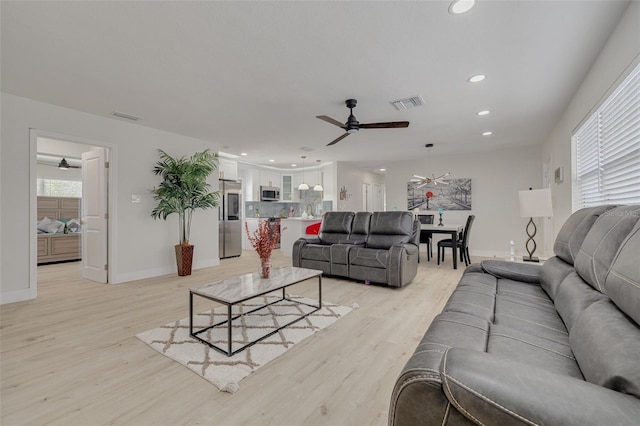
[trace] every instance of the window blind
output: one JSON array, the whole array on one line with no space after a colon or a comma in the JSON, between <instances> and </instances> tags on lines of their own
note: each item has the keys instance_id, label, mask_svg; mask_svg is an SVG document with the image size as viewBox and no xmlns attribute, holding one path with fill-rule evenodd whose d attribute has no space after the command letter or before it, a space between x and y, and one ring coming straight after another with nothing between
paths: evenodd
<instances>
[{"instance_id":1,"label":"window blind","mask_svg":"<svg viewBox=\"0 0 640 426\"><path fill-rule=\"evenodd\" d=\"M640 203L640 63L635 68L584 123L580 127L573 135L576 148L576 199L578 208L607 204L633 204Z\"/></svg>"}]
</instances>

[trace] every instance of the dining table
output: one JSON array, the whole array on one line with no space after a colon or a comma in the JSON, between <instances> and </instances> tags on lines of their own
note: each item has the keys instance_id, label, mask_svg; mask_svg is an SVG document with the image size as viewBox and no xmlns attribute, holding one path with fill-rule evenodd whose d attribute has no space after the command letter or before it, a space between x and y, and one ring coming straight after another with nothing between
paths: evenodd
<instances>
[{"instance_id":1,"label":"dining table","mask_svg":"<svg viewBox=\"0 0 640 426\"><path fill-rule=\"evenodd\" d=\"M433 233L450 234L452 241L458 240L458 236L463 232L464 225L460 224L421 224L420 229L426 231ZM452 247L453 263L453 268L457 270L457 245L453 243Z\"/></svg>"}]
</instances>

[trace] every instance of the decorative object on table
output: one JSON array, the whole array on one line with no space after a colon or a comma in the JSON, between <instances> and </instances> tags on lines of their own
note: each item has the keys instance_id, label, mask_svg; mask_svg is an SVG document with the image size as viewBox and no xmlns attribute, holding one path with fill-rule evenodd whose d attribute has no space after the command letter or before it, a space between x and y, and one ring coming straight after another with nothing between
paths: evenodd
<instances>
[{"instance_id":1,"label":"decorative object on table","mask_svg":"<svg viewBox=\"0 0 640 426\"><path fill-rule=\"evenodd\" d=\"M153 218L166 220L168 216L174 213L178 214L179 242L175 247L178 276L191 275L194 246L189 243L193 210L217 207L220 193L216 191L210 191L210 186L206 181L207 177L218 168L218 156L208 150L197 152L190 157L173 158L163 150L158 149L160 160L156 164L153 170L154 174L162 177L162 182L150 191L154 195L154 199L159 204L150 212Z\"/></svg>"},{"instance_id":2,"label":"decorative object on table","mask_svg":"<svg viewBox=\"0 0 640 426\"><path fill-rule=\"evenodd\" d=\"M301 156L302 162L302 183L298 186L298 190L303 191L307 190L309 189L309 185L305 183L304 178L304 163L306 156L302 155L304 156Z\"/></svg>"},{"instance_id":3,"label":"decorative object on table","mask_svg":"<svg viewBox=\"0 0 640 426\"><path fill-rule=\"evenodd\" d=\"M320 164L321 160L316 160L316 161L318 165L318 184L316 184L313 188L313 190L318 192L322 192L325 190L324 189L320 182L322 181L321 169L321 165Z\"/></svg>"},{"instance_id":4,"label":"decorative object on table","mask_svg":"<svg viewBox=\"0 0 640 426\"><path fill-rule=\"evenodd\" d=\"M317 118L344 129L346 133L340 136L328 144L327 146L333 145L353 133L357 133L361 129L397 128L405 128L409 126L409 121L394 122L360 123L353 114L353 108L355 108L357 103L357 99L348 99L345 101L346 107L350 109L350 114L346 123L342 124L342 123L330 117L322 115L315 118Z\"/></svg>"},{"instance_id":5,"label":"decorative object on table","mask_svg":"<svg viewBox=\"0 0 640 426\"><path fill-rule=\"evenodd\" d=\"M442 185L435 186L430 184L427 188L418 188L419 184L414 181L407 182L407 206L408 210L412 210L417 207L422 211L434 211L441 207L447 210L472 210L472 183L471 178L456 178L445 180L450 184L446 186Z\"/></svg>"},{"instance_id":6,"label":"decorative object on table","mask_svg":"<svg viewBox=\"0 0 640 426\"><path fill-rule=\"evenodd\" d=\"M528 191L519 191L520 216L524 218L530 218L526 227L526 231L528 238L525 245L527 251L529 255L528 257L523 257L523 261L538 262L538 258L533 256L536 250L537 246L534 238L537 232L537 228L533 219L539 217L549 217L553 216L551 190L548 188L534 190L530 188Z\"/></svg>"},{"instance_id":7,"label":"decorative object on table","mask_svg":"<svg viewBox=\"0 0 640 426\"><path fill-rule=\"evenodd\" d=\"M261 220L253 234L250 233L247 223L245 221L245 230L248 238L251 244L260 258L261 264L260 274L262 278L268 278L270 273L271 266L270 259L272 252L280 242L280 235L281 231L280 227L271 227L268 220Z\"/></svg>"},{"instance_id":8,"label":"decorative object on table","mask_svg":"<svg viewBox=\"0 0 640 426\"><path fill-rule=\"evenodd\" d=\"M433 173L431 178L424 176L414 174L411 181L416 183L416 188L418 189L430 184L436 186L439 184L446 185L450 184L444 180L450 173L450 171L437 177ZM429 156L428 154L430 150L434 145L431 143L429 143L424 146L428 149L427 154L427 166L426 170L430 170L429 163Z\"/></svg>"},{"instance_id":9,"label":"decorative object on table","mask_svg":"<svg viewBox=\"0 0 640 426\"><path fill-rule=\"evenodd\" d=\"M352 308L323 302L322 309L312 313L303 320L284 328L270 337L230 357L225 355L194 339L189 336L189 317L174 321L163 326L138 334L136 337L157 351L171 359L178 362L215 385L222 391L233 393L239 390L239 382L253 372L284 353L302 340L327 327L352 310ZM278 323L303 314L300 309L311 309L300 303L284 301L273 305L268 314L264 315L264 310L244 315L240 327L234 327L232 338L235 344L244 345L256 334L266 334L269 329L276 329ZM227 307L219 306L210 311L194 315L195 327L205 328L223 320L227 315ZM232 315L252 310L280 298L276 296L264 296L256 300L250 300L234 307ZM291 300L317 306L317 301L298 296L288 296ZM219 340L226 340L226 328L212 330L214 335L219 332Z\"/></svg>"},{"instance_id":10,"label":"decorative object on table","mask_svg":"<svg viewBox=\"0 0 640 426\"><path fill-rule=\"evenodd\" d=\"M442 220L443 210L444 212L443 208L439 208L438 211L439 217L439 221L438 226L444 226Z\"/></svg>"}]
</instances>

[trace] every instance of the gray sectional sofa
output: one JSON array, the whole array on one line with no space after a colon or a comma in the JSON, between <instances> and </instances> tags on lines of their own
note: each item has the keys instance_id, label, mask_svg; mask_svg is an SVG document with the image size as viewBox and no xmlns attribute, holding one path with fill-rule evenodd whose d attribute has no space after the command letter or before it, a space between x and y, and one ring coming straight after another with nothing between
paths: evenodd
<instances>
[{"instance_id":1,"label":"gray sectional sofa","mask_svg":"<svg viewBox=\"0 0 640 426\"><path fill-rule=\"evenodd\" d=\"M540 265L488 260L468 268L440 314L435 318L396 382L392 395L389 414L389 425L462 425L473 424L496 425L520 424L569 425L639 425L640 418L640 206L604 206L579 210L571 215L560 231L554 245L555 256Z\"/></svg>"},{"instance_id":2,"label":"gray sectional sofa","mask_svg":"<svg viewBox=\"0 0 640 426\"><path fill-rule=\"evenodd\" d=\"M293 266L322 270L325 275L344 277L362 281L387 284L394 287L400 287L410 282L417 275L419 224L410 212L390 212L327 212L323 218L318 237L311 239L301 238L294 243L292 255Z\"/></svg>"}]
</instances>

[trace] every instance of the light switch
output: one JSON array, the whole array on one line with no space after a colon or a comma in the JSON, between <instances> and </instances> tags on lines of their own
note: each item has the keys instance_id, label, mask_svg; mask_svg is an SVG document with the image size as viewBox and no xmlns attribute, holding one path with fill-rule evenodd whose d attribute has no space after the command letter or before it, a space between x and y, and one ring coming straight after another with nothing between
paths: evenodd
<instances>
[{"instance_id":1,"label":"light switch","mask_svg":"<svg viewBox=\"0 0 640 426\"><path fill-rule=\"evenodd\" d=\"M132 194L131 197L131 203L141 203L141 196L138 194Z\"/></svg>"}]
</instances>

